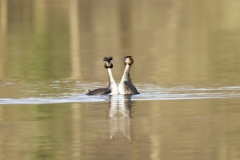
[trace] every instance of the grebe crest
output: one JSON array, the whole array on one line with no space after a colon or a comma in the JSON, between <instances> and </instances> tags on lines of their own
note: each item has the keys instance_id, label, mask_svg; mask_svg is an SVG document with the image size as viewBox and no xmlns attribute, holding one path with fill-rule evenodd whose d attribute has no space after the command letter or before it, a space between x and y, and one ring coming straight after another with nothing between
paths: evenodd
<instances>
[{"instance_id":1,"label":"grebe crest","mask_svg":"<svg viewBox=\"0 0 240 160\"><path fill-rule=\"evenodd\" d=\"M113 65L111 61L112 60L114 59L111 57L105 57L104 56L103 61L105 61L104 66L106 69L111 68L113 68Z\"/></svg>"},{"instance_id":2,"label":"grebe crest","mask_svg":"<svg viewBox=\"0 0 240 160\"><path fill-rule=\"evenodd\" d=\"M133 56L126 56L124 59L124 64L127 65L127 64L131 66L134 62L133 58L131 57Z\"/></svg>"}]
</instances>

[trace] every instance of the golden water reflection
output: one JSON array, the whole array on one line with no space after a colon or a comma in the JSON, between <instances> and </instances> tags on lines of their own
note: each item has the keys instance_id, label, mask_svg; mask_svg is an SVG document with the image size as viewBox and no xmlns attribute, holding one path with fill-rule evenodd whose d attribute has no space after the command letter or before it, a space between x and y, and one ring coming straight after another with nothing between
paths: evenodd
<instances>
[{"instance_id":1,"label":"golden water reflection","mask_svg":"<svg viewBox=\"0 0 240 160\"><path fill-rule=\"evenodd\" d=\"M131 110L132 104L131 100L131 96L119 96L113 95L111 96L110 97L110 107L109 111L110 123L110 131L111 131L110 135L110 139L113 139L115 135L117 132L121 132L128 140L131 140L130 124Z\"/></svg>"},{"instance_id":2,"label":"golden water reflection","mask_svg":"<svg viewBox=\"0 0 240 160\"><path fill-rule=\"evenodd\" d=\"M75 103L71 105L72 113L72 147L71 145L72 150L71 153L72 151L71 159L75 160L76 158L76 160L80 158L81 156L81 144L82 146L80 139L81 141L81 121L80 114L81 116L81 111L80 107L82 107L78 104Z\"/></svg>"},{"instance_id":3,"label":"golden water reflection","mask_svg":"<svg viewBox=\"0 0 240 160\"><path fill-rule=\"evenodd\" d=\"M204 159L225 159L230 156L233 159L239 159L238 149L240 139L239 134L239 100L226 100L195 100L189 101L185 100L177 101L141 101L133 102L128 98L111 97L107 103L85 103L41 105L5 105L0 107L0 147L1 151L0 155L1 159L18 159L19 157L23 159L62 159L77 159L81 158L86 159L113 159L121 155L125 159L138 159L142 157L145 159L195 159L199 160Z\"/></svg>"},{"instance_id":4,"label":"golden water reflection","mask_svg":"<svg viewBox=\"0 0 240 160\"><path fill-rule=\"evenodd\" d=\"M58 2L41 1L37 0L31 3L27 0L19 2L15 0L9 1L1 0L1 20L0 55L1 59L0 68L0 76L4 79L9 78L32 79L36 78L45 79L60 79L64 78L79 79L92 82L99 81L105 81L105 71L102 65L102 57L109 55L114 56L114 77L119 81L124 67L120 60L127 55L132 55L135 60L132 71L135 72L132 76L136 83L147 83L173 85L177 83L194 85L199 84L210 85L214 83L222 84L237 83L239 79L239 51L240 33L239 29L240 23L238 16L239 5L237 0L212 2L205 0L200 2L180 0L161 1L155 0L150 1L122 0L105 0L100 2L92 0L88 1L84 0L62 0ZM147 61L152 63L146 67L142 67ZM229 78L230 82L225 79Z\"/></svg>"},{"instance_id":5,"label":"golden water reflection","mask_svg":"<svg viewBox=\"0 0 240 160\"><path fill-rule=\"evenodd\" d=\"M239 89L240 75L240 35L239 0L197 1L180 0L70 0L50 1L46 0L0 0L0 98L11 99L32 98L49 98L49 96L71 94L83 94L86 86L96 87L100 84L107 84L107 78L106 71L103 67L102 56L113 56L113 73L116 83L120 81L124 67L121 59L127 55L132 55L135 61L131 71L132 82L142 91L149 86L162 86L161 90L188 86L199 89L228 87L226 94L231 92L236 94L240 91L232 89L232 85ZM240 138L239 121L239 98L227 98L196 100L140 101L132 101L130 97L116 97L112 96L105 102L24 105L20 104L12 105L0 105L0 159L104 159L175 159L181 160L190 159L200 160L211 159L240 159L239 150ZM226 90L220 90L224 95Z\"/></svg>"}]
</instances>

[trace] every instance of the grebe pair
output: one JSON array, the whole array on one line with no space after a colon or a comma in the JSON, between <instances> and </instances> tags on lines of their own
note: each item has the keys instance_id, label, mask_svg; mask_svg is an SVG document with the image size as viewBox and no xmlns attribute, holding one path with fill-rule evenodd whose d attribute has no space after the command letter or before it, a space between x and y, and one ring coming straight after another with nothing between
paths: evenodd
<instances>
[{"instance_id":1,"label":"grebe pair","mask_svg":"<svg viewBox=\"0 0 240 160\"><path fill-rule=\"evenodd\" d=\"M104 95L109 94L114 95L118 94L125 95L139 94L139 93L133 84L132 84L130 76L130 68L134 61L132 57L133 56L126 56L124 59L124 63L126 66L121 80L118 86L117 85L112 75L111 69L113 66L112 62L111 64L112 57L105 57L104 56L103 61L105 61L104 67L108 70L109 82L109 84L107 88L101 88L90 91L89 89L86 95Z\"/></svg>"}]
</instances>

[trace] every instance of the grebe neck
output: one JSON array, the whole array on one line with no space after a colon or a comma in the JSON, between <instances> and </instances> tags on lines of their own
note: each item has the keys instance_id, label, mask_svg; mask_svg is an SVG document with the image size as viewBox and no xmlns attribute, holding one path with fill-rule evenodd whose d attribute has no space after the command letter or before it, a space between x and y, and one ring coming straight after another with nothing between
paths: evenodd
<instances>
[{"instance_id":1,"label":"grebe neck","mask_svg":"<svg viewBox=\"0 0 240 160\"><path fill-rule=\"evenodd\" d=\"M127 64L124 71L121 81L131 81L130 76L130 65Z\"/></svg>"},{"instance_id":2,"label":"grebe neck","mask_svg":"<svg viewBox=\"0 0 240 160\"><path fill-rule=\"evenodd\" d=\"M109 81L111 83L116 83L113 77L112 72L110 68L108 68L107 71L108 71Z\"/></svg>"},{"instance_id":3,"label":"grebe neck","mask_svg":"<svg viewBox=\"0 0 240 160\"><path fill-rule=\"evenodd\" d=\"M113 77L112 72L110 68L108 68L107 71L108 71L109 81L109 86L111 90L111 95L114 94L118 94L117 84L116 83Z\"/></svg>"}]
</instances>

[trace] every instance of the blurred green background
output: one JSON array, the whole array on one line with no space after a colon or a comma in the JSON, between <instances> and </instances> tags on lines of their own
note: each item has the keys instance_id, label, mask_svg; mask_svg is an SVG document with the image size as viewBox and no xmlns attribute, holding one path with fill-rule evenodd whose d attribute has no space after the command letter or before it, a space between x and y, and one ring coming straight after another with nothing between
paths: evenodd
<instances>
[{"instance_id":1,"label":"blurred green background","mask_svg":"<svg viewBox=\"0 0 240 160\"><path fill-rule=\"evenodd\" d=\"M220 0L216 1L202 0L193 1L185 0L73 0L1 0L0 70L0 76L3 80L7 78L28 79L64 79L69 78L86 80L87 82L106 81L106 72L102 66L102 57L110 55L114 58L114 66L113 71L116 81L120 80L124 67L121 60L127 55L132 55L135 60L132 76L136 83L173 84L177 81L181 84L197 84L202 83L211 85L215 83L220 84L238 84L239 80L240 43L240 0Z\"/></svg>"}]
</instances>

